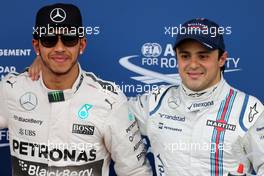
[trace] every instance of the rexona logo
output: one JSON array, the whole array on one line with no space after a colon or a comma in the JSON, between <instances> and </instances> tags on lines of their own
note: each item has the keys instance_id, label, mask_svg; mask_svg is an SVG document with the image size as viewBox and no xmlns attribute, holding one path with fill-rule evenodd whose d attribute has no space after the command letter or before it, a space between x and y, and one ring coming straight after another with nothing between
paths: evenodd
<instances>
[{"instance_id":1,"label":"rexona logo","mask_svg":"<svg viewBox=\"0 0 264 176\"><path fill-rule=\"evenodd\" d=\"M179 84L181 80L177 71L177 59L175 58L175 54L173 50L173 45L168 43L163 46L158 43L144 43L139 50L142 52L131 55L125 56L119 59L120 65L134 73L142 76L133 76L130 78L147 84L162 83ZM234 72L242 70L239 66L240 58L227 58L226 64L226 68L225 72Z\"/></svg>"}]
</instances>

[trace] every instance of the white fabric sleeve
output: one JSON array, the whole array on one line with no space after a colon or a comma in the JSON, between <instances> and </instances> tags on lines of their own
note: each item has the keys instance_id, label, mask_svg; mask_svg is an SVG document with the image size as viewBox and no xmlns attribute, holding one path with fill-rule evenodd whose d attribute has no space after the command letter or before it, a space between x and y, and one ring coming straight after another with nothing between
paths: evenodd
<instances>
[{"instance_id":1,"label":"white fabric sleeve","mask_svg":"<svg viewBox=\"0 0 264 176\"><path fill-rule=\"evenodd\" d=\"M105 137L104 141L108 150L111 154L111 156L115 163L114 167L117 175L122 176L148 176L153 175L149 164L146 158L146 150L141 137L137 122L132 114L128 111L128 104L126 100L117 107L110 115L107 121L106 126L106 130Z\"/></svg>"},{"instance_id":2,"label":"white fabric sleeve","mask_svg":"<svg viewBox=\"0 0 264 176\"><path fill-rule=\"evenodd\" d=\"M6 101L4 91L4 80L0 81L0 129L7 128L8 124L8 120L7 116L8 118L7 112Z\"/></svg>"},{"instance_id":3,"label":"white fabric sleeve","mask_svg":"<svg viewBox=\"0 0 264 176\"><path fill-rule=\"evenodd\" d=\"M136 97L131 97L129 100L129 108L132 113L133 113L136 118L138 122L141 133L143 135L147 136L147 121L149 117L149 101L150 95L148 94L144 94Z\"/></svg>"},{"instance_id":4,"label":"white fabric sleeve","mask_svg":"<svg viewBox=\"0 0 264 176\"><path fill-rule=\"evenodd\" d=\"M243 142L248 158L252 164L255 171L256 171L257 175L264 175L264 112L263 112L258 119L254 125L252 126L244 137Z\"/></svg>"}]
</instances>

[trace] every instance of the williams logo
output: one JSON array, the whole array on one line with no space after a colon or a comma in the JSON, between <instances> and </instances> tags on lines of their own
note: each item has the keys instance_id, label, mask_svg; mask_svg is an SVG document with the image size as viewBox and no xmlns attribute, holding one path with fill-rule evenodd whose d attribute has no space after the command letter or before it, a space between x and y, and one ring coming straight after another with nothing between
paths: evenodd
<instances>
[{"instance_id":1,"label":"williams logo","mask_svg":"<svg viewBox=\"0 0 264 176\"><path fill-rule=\"evenodd\" d=\"M81 119L85 119L88 118L89 114L88 112L93 106L89 104L86 104L82 106L78 113L78 117Z\"/></svg>"},{"instance_id":2,"label":"williams logo","mask_svg":"<svg viewBox=\"0 0 264 176\"><path fill-rule=\"evenodd\" d=\"M87 125L73 124L72 129L72 133L80 134L89 135L93 135L94 133L94 126Z\"/></svg>"},{"instance_id":3,"label":"williams logo","mask_svg":"<svg viewBox=\"0 0 264 176\"><path fill-rule=\"evenodd\" d=\"M138 74L141 76L131 76L132 79L142 82L146 84L165 83L174 84L178 85L181 81L179 74L174 72L178 66L177 60L173 48L173 44L167 44L163 47L159 44L155 42L152 43L148 42L142 45L140 51L142 52L131 55L125 56L119 59L119 63L125 68L138 75ZM240 71L239 64L240 58L227 58L225 72L229 72Z\"/></svg>"}]
</instances>

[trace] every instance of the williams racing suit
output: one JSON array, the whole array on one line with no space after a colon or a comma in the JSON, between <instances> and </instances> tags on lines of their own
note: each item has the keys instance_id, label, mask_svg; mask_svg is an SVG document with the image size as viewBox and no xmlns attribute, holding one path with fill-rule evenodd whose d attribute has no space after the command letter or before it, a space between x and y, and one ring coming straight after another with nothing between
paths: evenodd
<instances>
[{"instance_id":1,"label":"williams racing suit","mask_svg":"<svg viewBox=\"0 0 264 176\"><path fill-rule=\"evenodd\" d=\"M127 99L124 94L111 83L99 79L91 73L82 71L79 67L80 72L77 79L72 88L62 91L55 91L47 89L44 84L42 78L37 81L31 81L27 72L21 74L11 73L4 78L0 84L0 128L8 128L12 161L12 172L13 176L99 176L109 176L109 166L111 158L115 161L115 170L117 174L122 176L129 175L139 176L144 175L148 176L151 175L151 170L145 159L145 155L146 151L141 138L137 123L134 118L128 110L128 106Z\"/></svg>"},{"instance_id":2,"label":"williams racing suit","mask_svg":"<svg viewBox=\"0 0 264 176\"><path fill-rule=\"evenodd\" d=\"M219 176L226 175L230 171L235 171L241 161L241 156L244 155L244 146L240 146L240 142L248 130L254 123L263 110L263 106L261 102L254 97L248 95L228 85L223 78L218 84L201 92L194 92L187 89L184 85L176 86L164 86L149 93L130 100L130 104L131 110L138 120L141 133L149 138L152 153L154 154L156 171L158 175L162 176L166 175L172 176L176 175L187 176L193 175L198 176L204 175ZM250 169L248 159L244 164L247 171Z\"/></svg>"},{"instance_id":3,"label":"williams racing suit","mask_svg":"<svg viewBox=\"0 0 264 176\"><path fill-rule=\"evenodd\" d=\"M249 158L252 162L253 160L253 167L257 174L257 175L262 176L264 176L264 165L263 167L264 161L264 114L263 112L255 123L249 130L244 137L242 141L244 146L245 146L245 150L248 154L247 158Z\"/></svg>"}]
</instances>

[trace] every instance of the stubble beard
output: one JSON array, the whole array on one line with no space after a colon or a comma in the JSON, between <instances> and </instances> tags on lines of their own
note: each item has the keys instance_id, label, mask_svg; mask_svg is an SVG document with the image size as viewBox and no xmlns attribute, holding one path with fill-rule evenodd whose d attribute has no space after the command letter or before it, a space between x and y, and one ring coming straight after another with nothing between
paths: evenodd
<instances>
[{"instance_id":1,"label":"stubble beard","mask_svg":"<svg viewBox=\"0 0 264 176\"><path fill-rule=\"evenodd\" d=\"M42 61L45 67L53 74L55 75L53 76L60 76L67 75L73 68L77 63L77 59L76 58L75 62L73 62L69 68L70 69L65 70L67 71L61 72L60 72L53 70L51 66L45 61L41 55L40 56Z\"/></svg>"}]
</instances>

